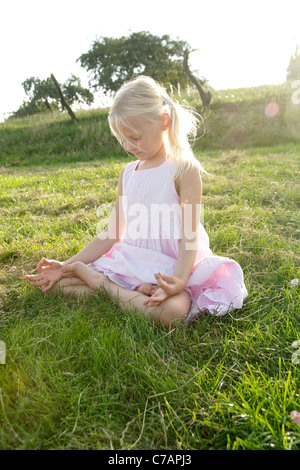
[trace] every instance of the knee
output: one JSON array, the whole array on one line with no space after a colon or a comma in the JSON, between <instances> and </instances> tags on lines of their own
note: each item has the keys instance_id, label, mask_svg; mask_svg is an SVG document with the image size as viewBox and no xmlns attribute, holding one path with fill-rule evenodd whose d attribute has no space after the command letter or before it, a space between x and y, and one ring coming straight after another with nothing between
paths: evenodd
<instances>
[{"instance_id":1,"label":"knee","mask_svg":"<svg viewBox=\"0 0 300 470\"><path fill-rule=\"evenodd\" d=\"M160 319L164 324L169 325L173 324L180 321L184 319L190 309L191 304L191 300L190 295L185 290L179 299L177 296L171 297L162 312Z\"/></svg>"}]
</instances>

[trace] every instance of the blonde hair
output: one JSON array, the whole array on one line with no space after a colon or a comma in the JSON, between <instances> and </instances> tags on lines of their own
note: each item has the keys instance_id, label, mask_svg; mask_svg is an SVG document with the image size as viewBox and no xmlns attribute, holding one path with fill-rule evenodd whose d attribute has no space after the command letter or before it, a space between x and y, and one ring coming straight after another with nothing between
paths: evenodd
<instances>
[{"instance_id":1,"label":"blonde hair","mask_svg":"<svg viewBox=\"0 0 300 470\"><path fill-rule=\"evenodd\" d=\"M165 89L152 78L145 76L140 76L128 82L124 83L116 94L108 118L111 131L122 145L124 138L121 130L129 127L129 121L133 118L141 118L150 122L159 121L164 113L168 113L170 117L170 125L165 135L164 143L167 153L174 162L174 171L173 178L175 179L185 173L190 167L194 166L206 173L199 161L194 156L189 140L190 136L196 137L199 120L198 116L192 108L187 109L170 98Z\"/></svg>"}]
</instances>

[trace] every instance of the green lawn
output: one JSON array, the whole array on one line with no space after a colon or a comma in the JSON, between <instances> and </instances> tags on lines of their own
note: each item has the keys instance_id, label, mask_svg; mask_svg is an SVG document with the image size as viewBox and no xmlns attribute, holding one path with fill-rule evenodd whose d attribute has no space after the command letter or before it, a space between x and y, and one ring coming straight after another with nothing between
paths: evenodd
<instances>
[{"instance_id":1,"label":"green lawn","mask_svg":"<svg viewBox=\"0 0 300 470\"><path fill-rule=\"evenodd\" d=\"M243 268L249 296L243 309L219 318L202 315L191 327L162 328L133 313L122 311L103 294L80 300L67 299L55 294L46 297L22 280L23 273L31 273L42 256L63 260L77 252L95 236L98 222L96 211L100 204L113 202L116 195L118 176L121 169L131 159L122 153L108 133L105 113L82 113L79 125L74 127L66 117L39 117L0 124L1 164L0 187L0 338L6 346L6 364L0 364L0 449L167 449L171 450L218 449L300 449L300 426L289 416L293 410L300 411L299 388L299 365L292 360L294 340L299 340L300 284L292 286L291 281L300 277L299 252L299 170L300 140L291 135L269 146L268 130L271 120L266 123L263 145L251 144L248 138L233 145L234 138L223 139L218 123L224 108L216 105L207 117L211 131L220 139L212 144L213 135L196 142L196 154L210 174L203 176L204 225L209 234L213 252L236 259Z\"/></svg>"}]
</instances>

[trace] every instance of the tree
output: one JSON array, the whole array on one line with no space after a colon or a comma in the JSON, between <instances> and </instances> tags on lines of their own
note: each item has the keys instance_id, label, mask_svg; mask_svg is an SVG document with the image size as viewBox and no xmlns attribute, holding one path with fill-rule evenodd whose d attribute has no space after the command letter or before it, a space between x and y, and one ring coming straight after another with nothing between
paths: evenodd
<instances>
[{"instance_id":1,"label":"tree","mask_svg":"<svg viewBox=\"0 0 300 470\"><path fill-rule=\"evenodd\" d=\"M148 32L136 32L127 37L123 36L119 38L101 37L93 43L89 51L81 55L76 61L80 61L81 66L90 73L90 77L89 85L96 91L101 90L106 94L117 91L124 81L131 79L134 76L142 74L150 76L159 82L167 86L171 84L177 88L178 82L182 88L185 88L189 80L182 67L182 61L185 49L190 46L185 41L173 40L167 35L160 37L153 35Z\"/></svg>"},{"instance_id":2,"label":"tree","mask_svg":"<svg viewBox=\"0 0 300 470\"><path fill-rule=\"evenodd\" d=\"M190 69L188 64L189 54L191 51L187 48L184 53L183 66L183 68L187 75L196 87L200 96L204 109L208 109L209 106L211 101L211 94L209 91L205 92L202 86L204 81L202 81L193 74Z\"/></svg>"},{"instance_id":3,"label":"tree","mask_svg":"<svg viewBox=\"0 0 300 470\"><path fill-rule=\"evenodd\" d=\"M27 79L22 83L25 93L29 99L22 104L17 111L14 112L11 117L21 117L42 112L48 111L59 110L64 111L70 105L76 103L84 103L91 104L94 99L93 94L87 89L82 87L80 79L72 75L63 85L59 86L52 74L51 76L43 80L35 77L31 77Z\"/></svg>"},{"instance_id":4,"label":"tree","mask_svg":"<svg viewBox=\"0 0 300 470\"><path fill-rule=\"evenodd\" d=\"M89 105L93 103L94 97L92 93L86 88L82 88L81 82L79 78L71 74L71 77L63 84L61 88L65 98L69 105L73 105L75 103L85 103ZM51 75L51 76L53 80L53 75Z\"/></svg>"},{"instance_id":5,"label":"tree","mask_svg":"<svg viewBox=\"0 0 300 470\"><path fill-rule=\"evenodd\" d=\"M25 93L29 99L28 101L24 102L21 108L28 110L28 114L35 114L35 109L37 112L46 111L51 111L58 108L57 92L50 76L44 80L34 77L30 77L22 83ZM32 113L29 111L32 110Z\"/></svg>"},{"instance_id":6,"label":"tree","mask_svg":"<svg viewBox=\"0 0 300 470\"><path fill-rule=\"evenodd\" d=\"M294 55L292 55L290 61L289 65L287 69L287 75L286 79L289 80L299 80L300 78L300 48L297 44L296 49Z\"/></svg>"}]
</instances>

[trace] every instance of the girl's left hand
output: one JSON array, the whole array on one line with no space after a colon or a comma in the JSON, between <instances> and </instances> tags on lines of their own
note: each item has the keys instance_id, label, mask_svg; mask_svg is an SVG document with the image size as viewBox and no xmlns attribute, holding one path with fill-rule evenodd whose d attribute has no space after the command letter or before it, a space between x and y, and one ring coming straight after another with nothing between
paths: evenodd
<instances>
[{"instance_id":1,"label":"girl's left hand","mask_svg":"<svg viewBox=\"0 0 300 470\"><path fill-rule=\"evenodd\" d=\"M169 297L170 297L180 292L184 289L185 285L184 281L174 276L170 276L163 274L159 272L154 275L157 281L158 287L154 294L145 301L144 300L144 305L151 306L157 306Z\"/></svg>"},{"instance_id":2,"label":"girl's left hand","mask_svg":"<svg viewBox=\"0 0 300 470\"><path fill-rule=\"evenodd\" d=\"M159 288L157 288L154 294L143 302L144 305L150 307L156 306L158 305L168 298L169 296L163 289Z\"/></svg>"}]
</instances>

